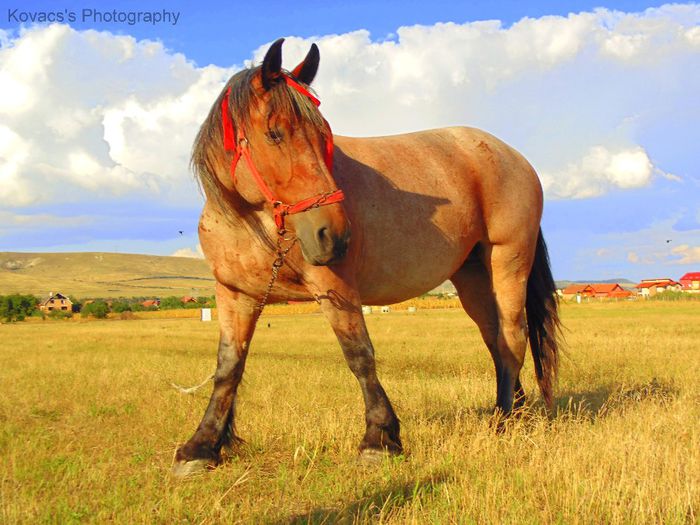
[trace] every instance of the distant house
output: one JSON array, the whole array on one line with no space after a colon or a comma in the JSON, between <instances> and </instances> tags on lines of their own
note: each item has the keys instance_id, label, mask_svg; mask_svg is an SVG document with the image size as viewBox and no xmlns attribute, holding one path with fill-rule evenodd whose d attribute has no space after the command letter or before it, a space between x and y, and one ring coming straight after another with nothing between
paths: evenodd
<instances>
[{"instance_id":1,"label":"distant house","mask_svg":"<svg viewBox=\"0 0 700 525\"><path fill-rule=\"evenodd\" d=\"M39 307L41 311L49 312L57 310L71 312L72 310L72 301L66 296L60 293L49 292L49 297L41 303L40 303Z\"/></svg>"},{"instance_id":2,"label":"distant house","mask_svg":"<svg viewBox=\"0 0 700 525\"><path fill-rule=\"evenodd\" d=\"M160 300L158 299L153 299L151 300L146 300L141 303L141 305L145 308L149 308L154 307L158 308L160 305Z\"/></svg>"},{"instance_id":3,"label":"distant house","mask_svg":"<svg viewBox=\"0 0 700 525\"><path fill-rule=\"evenodd\" d=\"M619 283L595 283L590 285L594 292L594 296L598 298L626 298L632 296L632 292L625 290Z\"/></svg>"},{"instance_id":4,"label":"distant house","mask_svg":"<svg viewBox=\"0 0 700 525\"><path fill-rule=\"evenodd\" d=\"M680 278L680 282L682 287L682 291L686 292L695 293L700 293L700 272L689 272Z\"/></svg>"},{"instance_id":5,"label":"distant house","mask_svg":"<svg viewBox=\"0 0 700 525\"><path fill-rule=\"evenodd\" d=\"M667 278L662 278L660 279L645 279L635 286L638 295L644 297L650 297L655 295L658 293L662 293L666 291L682 291L682 285L674 280Z\"/></svg>"},{"instance_id":6,"label":"distant house","mask_svg":"<svg viewBox=\"0 0 700 525\"><path fill-rule=\"evenodd\" d=\"M634 294L624 289L619 283L594 283L590 284L580 283L576 283L568 286L562 290L562 297L567 300L574 299L578 296L585 298L626 298Z\"/></svg>"},{"instance_id":7,"label":"distant house","mask_svg":"<svg viewBox=\"0 0 700 525\"><path fill-rule=\"evenodd\" d=\"M590 284L575 283L568 286L562 290L562 295L565 300L574 299L579 295L582 297L591 297L595 296L595 292Z\"/></svg>"},{"instance_id":8,"label":"distant house","mask_svg":"<svg viewBox=\"0 0 700 525\"><path fill-rule=\"evenodd\" d=\"M181 298L181 302L184 304L191 303L195 303L197 302L195 298L190 296L185 296Z\"/></svg>"}]
</instances>

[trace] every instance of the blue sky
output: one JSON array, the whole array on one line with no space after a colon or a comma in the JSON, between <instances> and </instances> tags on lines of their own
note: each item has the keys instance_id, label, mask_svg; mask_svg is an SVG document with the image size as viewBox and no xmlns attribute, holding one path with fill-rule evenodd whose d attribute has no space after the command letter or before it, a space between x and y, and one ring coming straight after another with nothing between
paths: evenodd
<instances>
[{"instance_id":1,"label":"blue sky","mask_svg":"<svg viewBox=\"0 0 700 525\"><path fill-rule=\"evenodd\" d=\"M59 9L76 13L78 20L68 25L17 24L11 17L57 10L53 2L9 3L3 0L0 11L0 118L0 251L110 251L165 254L197 254L196 224L202 201L187 168L187 154L197 127L226 78L252 60L259 60L267 44L285 35L285 65L293 65L315 40L321 48L321 70L314 86L324 102L322 108L337 134L378 135L454 124L478 126L497 135L524 153L540 173L546 196L543 228L550 247L555 276L560 279L674 277L700 268L700 171L697 166L700 110L700 5L665 6L657 2L429 2L362 2L168 3L166 10L180 12L177 25L80 22L84 3L64 2ZM99 7L105 11L161 11L162 2L115 2Z\"/></svg>"}]
</instances>

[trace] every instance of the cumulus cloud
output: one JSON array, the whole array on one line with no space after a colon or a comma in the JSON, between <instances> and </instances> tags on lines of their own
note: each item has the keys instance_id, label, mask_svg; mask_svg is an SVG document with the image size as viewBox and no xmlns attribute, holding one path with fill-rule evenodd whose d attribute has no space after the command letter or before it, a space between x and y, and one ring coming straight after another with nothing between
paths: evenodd
<instances>
[{"instance_id":1,"label":"cumulus cloud","mask_svg":"<svg viewBox=\"0 0 700 525\"><path fill-rule=\"evenodd\" d=\"M198 68L182 55L170 53L160 43L93 31L76 31L64 24L23 30L16 38L2 37L0 52L0 118L0 198L4 206L21 206L130 195L156 195L165 201L176 202L191 200L194 186L188 170L188 158L194 134L230 70L213 66Z\"/></svg>"},{"instance_id":2,"label":"cumulus cloud","mask_svg":"<svg viewBox=\"0 0 700 525\"><path fill-rule=\"evenodd\" d=\"M570 163L565 168L554 173L546 172L540 174L544 189L550 196L557 198L584 198L598 196L608 192L612 188L626 189L643 187L650 184L654 166L644 150L639 147L612 152L602 146L595 146L580 160Z\"/></svg>"},{"instance_id":3,"label":"cumulus cloud","mask_svg":"<svg viewBox=\"0 0 700 525\"><path fill-rule=\"evenodd\" d=\"M561 17L526 18L507 28L497 21L398 28L395 39L375 43L366 31L308 39L291 38L284 44L289 66L302 58L312 40L319 42L322 68L314 85L323 102L322 109L338 133L358 136L382 135L450 125L468 125L486 129L520 149L542 174L547 198L581 198L599 196L613 189L637 188L650 184L656 175L678 182L680 176L669 174L654 162L653 145L640 143L638 137L661 126L669 128L668 115L683 115L694 105L700 88L700 77L695 73L700 55L700 5L670 5L631 14L602 9ZM683 125L674 122L668 132L676 134L689 145L700 138L693 118ZM267 45L255 51L255 60L261 60Z\"/></svg>"},{"instance_id":4,"label":"cumulus cloud","mask_svg":"<svg viewBox=\"0 0 700 525\"><path fill-rule=\"evenodd\" d=\"M323 101L322 109L337 133L363 136L396 133L449 125L472 125L492 132L524 152L541 174L548 199L594 197L615 189L639 188L669 174L654 159L653 146L638 140L662 118L685 113L700 91L700 76L694 74L700 55L700 5L670 5L633 14L602 9L561 17L526 18L506 28L498 21L400 27L393 39L374 41L366 30L311 39L289 38L285 46L285 65L290 68L304 56L312 40L319 43L323 60L315 87ZM198 67L181 54L169 52L161 43L93 31L77 31L62 25L24 29L18 34L0 33L0 204L6 207L107 198L150 197L166 203L193 203L198 198L187 164L193 136L225 80L238 68L232 65ZM697 139L697 126L690 122L672 132ZM267 45L253 52L253 61L260 61Z\"/></svg>"},{"instance_id":5,"label":"cumulus cloud","mask_svg":"<svg viewBox=\"0 0 700 525\"><path fill-rule=\"evenodd\" d=\"M676 264L700 264L700 246L691 246L687 244L683 244L676 247L671 250L672 254L675 256L681 257L672 261Z\"/></svg>"}]
</instances>

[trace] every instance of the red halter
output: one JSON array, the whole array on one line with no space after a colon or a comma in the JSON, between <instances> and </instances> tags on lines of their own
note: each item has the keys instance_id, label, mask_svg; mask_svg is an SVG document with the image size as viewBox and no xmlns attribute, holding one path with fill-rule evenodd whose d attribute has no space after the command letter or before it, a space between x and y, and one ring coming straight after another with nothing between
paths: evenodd
<instances>
[{"instance_id":1,"label":"red halter","mask_svg":"<svg viewBox=\"0 0 700 525\"><path fill-rule=\"evenodd\" d=\"M234 154L231 165L231 176L235 181L235 170L240 157L244 157L258 187L272 207L275 221L279 232L284 232L284 224L285 216L303 212L316 207L337 203L344 200L344 193L340 189L304 199L293 204L287 204L277 199L275 195L263 179L253 163L245 136L242 129L238 129L237 140L234 139L235 130L229 109L229 100L231 89L229 86L221 103L224 144L225 151L232 151ZM328 128L328 137L325 144L324 160L328 169L332 174L333 160L333 139L331 130L328 122L324 120ZM309 98L317 107L321 102L305 88L289 76L283 73L286 84Z\"/></svg>"}]
</instances>

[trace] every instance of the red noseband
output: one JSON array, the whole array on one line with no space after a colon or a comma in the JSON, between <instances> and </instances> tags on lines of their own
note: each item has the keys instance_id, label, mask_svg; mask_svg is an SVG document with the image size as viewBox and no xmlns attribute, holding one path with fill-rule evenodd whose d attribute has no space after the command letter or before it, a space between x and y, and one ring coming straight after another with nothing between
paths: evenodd
<instances>
[{"instance_id":1,"label":"red noseband","mask_svg":"<svg viewBox=\"0 0 700 525\"><path fill-rule=\"evenodd\" d=\"M278 199L263 179L253 163L248 146L248 142L242 129L238 130L237 139L233 139L236 134L229 107L229 100L231 89L229 86L221 103L224 149L233 152L233 157L231 165L231 176L235 179L235 170L240 157L243 156L252 174L257 185L273 209L274 219L279 231L283 233L285 228L285 217L321 206L337 203L344 200L344 194L342 190L338 189L301 200L293 204L286 204ZM324 120L328 129L328 136L325 143L324 160L328 169L332 174L333 162L333 139L331 130L328 122ZM286 84L309 98L317 107L321 102L305 88L288 75L283 74Z\"/></svg>"}]
</instances>

